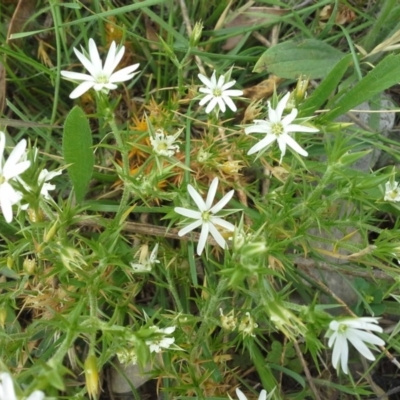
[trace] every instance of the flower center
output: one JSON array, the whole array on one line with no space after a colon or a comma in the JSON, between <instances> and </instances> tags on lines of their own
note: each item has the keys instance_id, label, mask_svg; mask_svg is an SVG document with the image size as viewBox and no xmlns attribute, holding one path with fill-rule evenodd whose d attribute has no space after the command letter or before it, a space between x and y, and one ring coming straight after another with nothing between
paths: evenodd
<instances>
[{"instance_id":1,"label":"flower center","mask_svg":"<svg viewBox=\"0 0 400 400\"><path fill-rule=\"evenodd\" d=\"M204 223L205 222L209 222L211 218L212 214L208 211L203 211L201 215L201 217Z\"/></svg>"},{"instance_id":2,"label":"flower center","mask_svg":"<svg viewBox=\"0 0 400 400\"><path fill-rule=\"evenodd\" d=\"M272 128L272 133L276 136L280 136L284 131L284 127L281 122L278 122L273 124L271 130Z\"/></svg>"},{"instance_id":3,"label":"flower center","mask_svg":"<svg viewBox=\"0 0 400 400\"><path fill-rule=\"evenodd\" d=\"M0 174L0 185L4 183L5 181L6 183L6 177L5 179L4 175Z\"/></svg>"},{"instance_id":4,"label":"flower center","mask_svg":"<svg viewBox=\"0 0 400 400\"><path fill-rule=\"evenodd\" d=\"M395 199L397 198L399 194L399 190L397 189L395 189L391 191L389 195L389 196L391 199ZM0 182L1 184L1 179Z\"/></svg>"},{"instance_id":5,"label":"flower center","mask_svg":"<svg viewBox=\"0 0 400 400\"><path fill-rule=\"evenodd\" d=\"M222 94L222 90L219 88L215 88L214 90L213 88L213 93L214 97L220 97Z\"/></svg>"},{"instance_id":6,"label":"flower center","mask_svg":"<svg viewBox=\"0 0 400 400\"><path fill-rule=\"evenodd\" d=\"M339 333L343 334L347 331L348 327L346 324L339 324L338 331Z\"/></svg>"},{"instance_id":7,"label":"flower center","mask_svg":"<svg viewBox=\"0 0 400 400\"><path fill-rule=\"evenodd\" d=\"M106 75L98 75L96 79L97 83L101 84L105 84L109 83L109 77Z\"/></svg>"}]
</instances>

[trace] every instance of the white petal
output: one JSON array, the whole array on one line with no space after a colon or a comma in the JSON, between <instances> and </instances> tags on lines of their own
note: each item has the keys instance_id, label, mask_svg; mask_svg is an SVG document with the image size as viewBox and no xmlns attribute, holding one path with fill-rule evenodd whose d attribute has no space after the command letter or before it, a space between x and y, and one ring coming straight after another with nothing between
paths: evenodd
<instances>
[{"instance_id":1,"label":"white petal","mask_svg":"<svg viewBox=\"0 0 400 400\"><path fill-rule=\"evenodd\" d=\"M209 224L207 223L203 223L201 232L197 248L197 254L200 256L204 249L207 239L209 231Z\"/></svg>"},{"instance_id":2,"label":"white petal","mask_svg":"<svg viewBox=\"0 0 400 400\"><path fill-rule=\"evenodd\" d=\"M109 76L111 75L122 58L123 55L125 50L125 49L124 45L117 54L120 55L119 59L116 58L117 53L116 52L116 45L115 41L113 41L110 46L108 52L105 63L104 62L103 71L104 75ZM121 56L119 53L122 52Z\"/></svg>"},{"instance_id":3,"label":"white petal","mask_svg":"<svg viewBox=\"0 0 400 400\"><path fill-rule=\"evenodd\" d=\"M45 394L41 391L37 390L33 392L26 400L43 400L45 398Z\"/></svg>"},{"instance_id":4,"label":"white petal","mask_svg":"<svg viewBox=\"0 0 400 400\"><path fill-rule=\"evenodd\" d=\"M134 72L139 66L139 64L136 64L129 67L124 68L118 71L111 75L109 81L114 83L117 82L123 82L132 79L138 72Z\"/></svg>"},{"instance_id":5,"label":"white petal","mask_svg":"<svg viewBox=\"0 0 400 400\"><path fill-rule=\"evenodd\" d=\"M353 337L357 337L364 342L367 343L375 345L379 345L381 346L385 345L385 341L379 337L369 332L367 332L352 328L348 328L349 334L348 333L348 338Z\"/></svg>"},{"instance_id":6,"label":"white petal","mask_svg":"<svg viewBox=\"0 0 400 400\"><path fill-rule=\"evenodd\" d=\"M226 241L225 240L221 234L212 223L209 223L209 231L216 241L219 246L224 249L226 245Z\"/></svg>"},{"instance_id":7,"label":"white petal","mask_svg":"<svg viewBox=\"0 0 400 400\"><path fill-rule=\"evenodd\" d=\"M6 179L9 180L16 177L21 174L30 167L31 163L30 161L24 161L14 165L8 165L7 168L5 166L4 169L3 174Z\"/></svg>"},{"instance_id":8,"label":"white petal","mask_svg":"<svg viewBox=\"0 0 400 400\"><path fill-rule=\"evenodd\" d=\"M79 60L82 64L94 78L101 72L101 67L100 69L92 64L92 63L86 56L76 49L74 47L74 51Z\"/></svg>"},{"instance_id":9,"label":"white petal","mask_svg":"<svg viewBox=\"0 0 400 400\"><path fill-rule=\"evenodd\" d=\"M216 97L218 105L219 105L220 110L224 113L226 110L226 106L223 98L221 97Z\"/></svg>"},{"instance_id":10,"label":"white petal","mask_svg":"<svg viewBox=\"0 0 400 400\"><path fill-rule=\"evenodd\" d=\"M235 104L232 99L228 96L224 95L222 95L222 99L231 110L235 112L236 110L237 112L237 108Z\"/></svg>"},{"instance_id":11,"label":"white petal","mask_svg":"<svg viewBox=\"0 0 400 400\"><path fill-rule=\"evenodd\" d=\"M178 234L180 237L185 235L198 227L204 223L200 220L197 220L195 221L179 231Z\"/></svg>"},{"instance_id":12,"label":"white petal","mask_svg":"<svg viewBox=\"0 0 400 400\"><path fill-rule=\"evenodd\" d=\"M348 339L361 355L362 355L369 360L374 361L375 357L370 350L361 339L357 336L350 335L349 334Z\"/></svg>"},{"instance_id":13,"label":"white petal","mask_svg":"<svg viewBox=\"0 0 400 400\"><path fill-rule=\"evenodd\" d=\"M198 74L198 77L206 87L210 88L214 86L213 85L209 79L205 76L201 74Z\"/></svg>"},{"instance_id":14,"label":"white petal","mask_svg":"<svg viewBox=\"0 0 400 400\"><path fill-rule=\"evenodd\" d=\"M266 390L262 390L260 393L258 400L266 400L267 398L267 394Z\"/></svg>"},{"instance_id":15,"label":"white petal","mask_svg":"<svg viewBox=\"0 0 400 400\"><path fill-rule=\"evenodd\" d=\"M218 101L218 98L214 97L213 97L207 107L205 111L207 114L211 112L215 107Z\"/></svg>"},{"instance_id":16,"label":"white petal","mask_svg":"<svg viewBox=\"0 0 400 400\"><path fill-rule=\"evenodd\" d=\"M271 124L267 121L261 121L261 123L257 123L253 125L249 126L244 129L246 134L257 133L272 134Z\"/></svg>"},{"instance_id":17,"label":"white petal","mask_svg":"<svg viewBox=\"0 0 400 400\"><path fill-rule=\"evenodd\" d=\"M94 86L94 81L90 82L91 81L86 81L84 82L83 82L76 88L72 91L69 97L72 99L78 98Z\"/></svg>"},{"instance_id":18,"label":"white petal","mask_svg":"<svg viewBox=\"0 0 400 400\"><path fill-rule=\"evenodd\" d=\"M6 140L5 133L1 131L0 132L0 172L2 171L1 167L4 155L5 144Z\"/></svg>"},{"instance_id":19,"label":"white petal","mask_svg":"<svg viewBox=\"0 0 400 400\"><path fill-rule=\"evenodd\" d=\"M213 90L209 88L206 88L202 87L197 90L201 93L203 93L209 95L212 97L214 97L212 93L213 93Z\"/></svg>"},{"instance_id":20,"label":"white petal","mask_svg":"<svg viewBox=\"0 0 400 400\"><path fill-rule=\"evenodd\" d=\"M242 96L243 95L243 91L241 90L226 90L228 91L224 91L223 94L225 96L234 97L238 96Z\"/></svg>"},{"instance_id":21,"label":"white petal","mask_svg":"<svg viewBox=\"0 0 400 400\"><path fill-rule=\"evenodd\" d=\"M82 81L94 81L94 79L91 75L87 74L69 71L61 71L61 75L66 78L68 79Z\"/></svg>"},{"instance_id":22,"label":"white petal","mask_svg":"<svg viewBox=\"0 0 400 400\"><path fill-rule=\"evenodd\" d=\"M266 147L267 147L276 140L276 136L272 134L267 134L267 136L263 139L257 143L249 150L247 154L250 155L260 151L261 150Z\"/></svg>"},{"instance_id":23,"label":"white petal","mask_svg":"<svg viewBox=\"0 0 400 400\"><path fill-rule=\"evenodd\" d=\"M205 210L209 210L212 211L210 209L214 200L216 193L219 181L217 177L215 177L212 182L209 189L205 205Z\"/></svg>"},{"instance_id":24,"label":"white petal","mask_svg":"<svg viewBox=\"0 0 400 400\"><path fill-rule=\"evenodd\" d=\"M177 213L186 217L191 218L197 219L201 219L201 213L198 211L196 211L180 207L175 207L174 210Z\"/></svg>"},{"instance_id":25,"label":"white petal","mask_svg":"<svg viewBox=\"0 0 400 400\"><path fill-rule=\"evenodd\" d=\"M236 390L236 394L239 400L247 400L247 398L242 391L238 388Z\"/></svg>"},{"instance_id":26,"label":"white petal","mask_svg":"<svg viewBox=\"0 0 400 400\"><path fill-rule=\"evenodd\" d=\"M102 72L103 68L101 59L95 42L91 37L89 40L89 53L92 66L93 70L95 71L94 74L96 75ZM91 74L93 72L88 69Z\"/></svg>"},{"instance_id":27,"label":"white petal","mask_svg":"<svg viewBox=\"0 0 400 400\"><path fill-rule=\"evenodd\" d=\"M210 222L211 222L215 225L216 225L220 226L229 231L233 232L235 228L235 226L231 223L219 217L217 217L213 216L212 218L211 216Z\"/></svg>"},{"instance_id":28,"label":"white petal","mask_svg":"<svg viewBox=\"0 0 400 400\"><path fill-rule=\"evenodd\" d=\"M198 192L189 184L187 188L190 196L196 204L198 208L201 212L205 211L208 209L205 202L204 201Z\"/></svg>"},{"instance_id":29,"label":"white petal","mask_svg":"<svg viewBox=\"0 0 400 400\"><path fill-rule=\"evenodd\" d=\"M308 156L308 152L303 149L290 135L286 135L284 136L282 135L281 137L285 138L281 141L285 141L288 146L290 147L299 154L303 156ZM279 139L278 137L278 141L279 143Z\"/></svg>"},{"instance_id":30,"label":"white petal","mask_svg":"<svg viewBox=\"0 0 400 400\"><path fill-rule=\"evenodd\" d=\"M200 107L201 106L205 104L211 100L212 99L214 99L214 96L211 94L206 95L204 98L203 97L199 103Z\"/></svg>"},{"instance_id":31,"label":"white petal","mask_svg":"<svg viewBox=\"0 0 400 400\"><path fill-rule=\"evenodd\" d=\"M9 197L5 192L3 189L4 183L0 188L0 207L5 219L7 223L11 223L13 218L12 207L12 202L11 202Z\"/></svg>"},{"instance_id":32,"label":"white petal","mask_svg":"<svg viewBox=\"0 0 400 400\"><path fill-rule=\"evenodd\" d=\"M291 124L285 127L285 129L286 132L311 132L309 133L319 132L319 130L315 128L302 125L295 124Z\"/></svg>"},{"instance_id":33,"label":"white petal","mask_svg":"<svg viewBox=\"0 0 400 400\"><path fill-rule=\"evenodd\" d=\"M228 89L233 86L236 82L237 81L233 80L231 81L230 81L222 85L221 86L221 91L226 92L227 90Z\"/></svg>"},{"instance_id":34,"label":"white petal","mask_svg":"<svg viewBox=\"0 0 400 400\"><path fill-rule=\"evenodd\" d=\"M6 171L13 168L14 168L21 158L24 155L27 143L25 139L22 139L14 148L10 154L7 160L4 165L3 170L4 174L8 174L13 172L11 171Z\"/></svg>"},{"instance_id":35,"label":"white petal","mask_svg":"<svg viewBox=\"0 0 400 400\"><path fill-rule=\"evenodd\" d=\"M17 400L17 398L15 392L12 378L10 374L8 373L1 373L0 376L1 383L2 389L2 396L1 400Z\"/></svg>"},{"instance_id":36,"label":"white petal","mask_svg":"<svg viewBox=\"0 0 400 400\"><path fill-rule=\"evenodd\" d=\"M285 109L290 96L290 92L287 92L285 96L279 101L275 111L276 112L277 120L279 120L274 122L276 122L281 121L283 113L283 112Z\"/></svg>"},{"instance_id":37,"label":"white petal","mask_svg":"<svg viewBox=\"0 0 400 400\"><path fill-rule=\"evenodd\" d=\"M219 212L220 210L224 208L226 204L230 201L234 193L234 190L232 190L226 194L225 195L223 198L221 198L219 202L213 206L210 210L210 212L214 214Z\"/></svg>"}]
</instances>

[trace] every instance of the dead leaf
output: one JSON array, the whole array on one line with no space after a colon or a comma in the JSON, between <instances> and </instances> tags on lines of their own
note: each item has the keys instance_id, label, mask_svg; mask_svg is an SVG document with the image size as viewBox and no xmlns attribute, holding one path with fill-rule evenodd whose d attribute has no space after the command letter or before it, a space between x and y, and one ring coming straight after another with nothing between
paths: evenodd
<instances>
[{"instance_id":1,"label":"dead leaf","mask_svg":"<svg viewBox=\"0 0 400 400\"><path fill-rule=\"evenodd\" d=\"M224 28L243 28L250 27L256 25L266 25L273 24L277 21L278 17L287 13L289 11L283 9L268 7L250 7L240 13L236 12L231 12L226 19L224 26ZM229 38L222 47L225 50L229 50L233 49L242 38L244 34L242 34Z\"/></svg>"},{"instance_id":2,"label":"dead leaf","mask_svg":"<svg viewBox=\"0 0 400 400\"><path fill-rule=\"evenodd\" d=\"M276 88L284 79L274 75L270 75L269 78L252 87L246 88L243 91L243 96L253 101L264 99L271 97L273 93Z\"/></svg>"},{"instance_id":3,"label":"dead leaf","mask_svg":"<svg viewBox=\"0 0 400 400\"><path fill-rule=\"evenodd\" d=\"M335 23L339 25L344 25L351 22L355 20L356 16L356 15L353 10L352 10L344 4L340 4L338 8L338 10L335 17ZM321 21L327 21L332 15L334 8L334 6L330 5L326 5L321 11L319 15L320 22Z\"/></svg>"}]
</instances>

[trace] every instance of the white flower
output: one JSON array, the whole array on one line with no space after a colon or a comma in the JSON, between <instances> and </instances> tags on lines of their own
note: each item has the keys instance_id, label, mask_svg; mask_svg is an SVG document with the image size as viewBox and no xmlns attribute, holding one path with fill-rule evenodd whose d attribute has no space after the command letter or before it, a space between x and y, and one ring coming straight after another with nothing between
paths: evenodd
<instances>
[{"instance_id":1,"label":"white flower","mask_svg":"<svg viewBox=\"0 0 400 400\"><path fill-rule=\"evenodd\" d=\"M385 193L384 200L386 201L395 202L399 202L400 200L400 192L399 183L397 182L390 182L390 181L385 184Z\"/></svg>"},{"instance_id":2,"label":"white flower","mask_svg":"<svg viewBox=\"0 0 400 400\"><path fill-rule=\"evenodd\" d=\"M14 148L10 154L6 162L3 164L5 145L6 139L4 133L0 131L0 206L6 222L11 223L13 217L12 210L12 206L18 203L22 198L22 194L14 189L11 185L10 182L16 178L26 170L30 165L30 161L24 160L20 162L21 159L24 159L26 144L27 144L25 139L21 140Z\"/></svg>"},{"instance_id":3,"label":"white flower","mask_svg":"<svg viewBox=\"0 0 400 400\"><path fill-rule=\"evenodd\" d=\"M247 400L247 398L242 391L238 388L236 389L236 393L237 395L239 400ZM266 400L267 398L267 394L266 390L262 389L258 398L258 400Z\"/></svg>"},{"instance_id":4,"label":"white flower","mask_svg":"<svg viewBox=\"0 0 400 400\"><path fill-rule=\"evenodd\" d=\"M154 330L154 332L160 336L160 338L158 339L147 340L146 343L149 347L150 352L152 352L159 353L163 348L167 349L174 343L175 339L176 338L170 337L165 337L165 335L169 335L173 333L175 330L175 326L165 328L161 329L155 326L150 327Z\"/></svg>"},{"instance_id":5,"label":"white flower","mask_svg":"<svg viewBox=\"0 0 400 400\"><path fill-rule=\"evenodd\" d=\"M0 400L19 400L15 393L12 377L9 373L0 373ZM42 391L36 390L24 400L40 400L44 399L45 395Z\"/></svg>"},{"instance_id":6,"label":"white flower","mask_svg":"<svg viewBox=\"0 0 400 400\"><path fill-rule=\"evenodd\" d=\"M50 172L46 169L43 169L40 173L38 179L39 186L41 186L40 194L46 199L50 199L50 195L49 195L48 191L53 190L57 187L47 182L54 178L54 177L62 174L62 171L56 171Z\"/></svg>"},{"instance_id":7,"label":"white flower","mask_svg":"<svg viewBox=\"0 0 400 400\"><path fill-rule=\"evenodd\" d=\"M125 51L124 45L117 51L116 43L113 41L110 47L103 67L96 45L93 39L89 39L89 58L75 48L74 49L75 54L90 74L86 74L68 71L61 71L61 75L68 79L82 81L76 89L70 94L70 98L74 99L80 96L93 87L94 90L106 93L110 90L117 89L116 83L127 81L133 78L138 72L134 72L139 66L139 64L135 64L117 71L113 72L121 60Z\"/></svg>"},{"instance_id":8,"label":"white flower","mask_svg":"<svg viewBox=\"0 0 400 400\"><path fill-rule=\"evenodd\" d=\"M199 211L196 211L179 207L175 207L175 212L189 218L195 219L196 220L178 232L178 236L182 236L195 229L200 226L202 226L200 237L197 248L197 254L201 255L206 243L207 237L210 232L220 247L225 248L226 241L214 225L218 225L229 231L234 231L234 225L226 221L219 217L215 216L230 200L234 194L234 190L232 190L225 195L216 205L212 206L217 189L218 183L218 178L214 178L212 182L205 202L197 191L189 184L188 187L188 191L191 197L198 207Z\"/></svg>"},{"instance_id":9,"label":"white flower","mask_svg":"<svg viewBox=\"0 0 400 400\"><path fill-rule=\"evenodd\" d=\"M349 351L347 341L350 341L355 348L366 358L372 361L376 359L365 343L382 346L385 344L385 341L368 331L382 332L382 329L378 324L377 318L371 317L361 317L359 318L350 318L338 321L334 320L330 322L328 331L325 336L329 338L328 345L331 349L333 345L332 363L333 367L337 370L340 361L343 372L347 374L348 372L348 355Z\"/></svg>"},{"instance_id":10,"label":"white flower","mask_svg":"<svg viewBox=\"0 0 400 400\"><path fill-rule=\"evenodd\" d=\"M256 153L267 147L276 140L281 151L281 161L286 152L286 146L288 146L298 153L303 156L307 156L309 154L292 138L291 133L296 132L318 132L318 129L296 124L292 124L298 114L298 110L294 107L289 114L282 118L282 115L287 105L289 99L290 93L289 91L279 102L275 110L273 109L270 102L268 102L268 120L254 120L255 124L245 128L245 134L258 133L263 133L267 135L251 148L248 152L249 155Z\"/></svg>"},{"instance_id":11,"label":"white flower","mask_svg":"<svg viewBox=\"0 0 400 400\"><path fill-rule=\"evenodd\" d=\"M199 88L199 92L206 94L202 99L199 104L201 106L209 102L206 108L206 113L210 113L216 106L218 104L219 108L222 112L226 112L226 105L233 111L238 110L231 98L233 96L240 96L244 93L240 90L226 90L233 86L236 82L235 80L225 83L224 84L225 78L222 74L217 81L216 76L215 70L210 80L205 76L201 74L198 74L199 79L201 80L206 87Z\"/></svg>"},{"instance_id":12,"label":"white flower","mask_svg":"<svg viewBox=\"0 0 400 400\"><path fill-rule=\"evenodd\" d=\"M176 153L174 152L179 152L179 146L176 144L174 144L175 140L180 136L181 130L174 135L165 135L163 129L158 129L155 133L153 138L150 134L150 141L154 151L157 155L171 157Z\"/></svg>"},{"instance_id":13,"label":"white flower","mask_svg":"<svg viewBox=\"0 0 400 400\"><path fill-rule=\"evenodd\" d=\"M148 272L152 270L153 265L160 262L157 258L159 244L157 243L151 253L149 257L148 254L148 247L147 245L143 246L139 260L140 263L130 263L130 264L134 271L139 273L142 272Z\"/></svg>"}]
</instances>

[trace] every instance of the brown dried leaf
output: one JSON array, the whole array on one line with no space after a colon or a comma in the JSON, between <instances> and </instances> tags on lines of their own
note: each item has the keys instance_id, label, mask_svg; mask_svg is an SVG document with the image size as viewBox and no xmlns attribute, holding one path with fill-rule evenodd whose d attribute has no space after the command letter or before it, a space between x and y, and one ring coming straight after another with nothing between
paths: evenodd
<instances>
[{"instance_id":1,"label":"brown dried leaf","mask_svg":"<svg viewBox=\"0 0 400 400\"><path fill-rule=\"evenodd\" d=\"M288 11L283 9L268 7L250 7L247 9L239 13L237 11L229 14L226 20L224 27L227 28L232 28L234 27L239 28L250 27L254 25L266 24L273 24L279 16L284 15ZM222 47L225 50L230 50L236 46L242 38L243 34L228 38L226 42Z\"/></svg>"},{"instance_id":2,"label":"brown dried leaf","mask_svg":"<svg viewBox=\"0 0 400 400\"><path fill-rule=\"evenodd\" d=\"M253 101L271 97L275 89L284 79L279 77L275 75L270 75L269 78L252 87L246 88L243 91L243 96Z\"/></svg>"},{"instance_id":3,"label":"brown dried leaf","mask_svg":"<svg viewBox=\"0 0 400 400\"><path fill-rule=\"evenodd\" d=\"M335 18L335 23L339 25L343 25L347 23L349 23L355 20L356 16L356 15L353 10L352 10L344 4L340 4L337 12ZM320 22L321 21L327 21L331 16L334 9L335 8L331 5L326 5L321 11L319 15Z\"/></svg>"}]
</instances>

